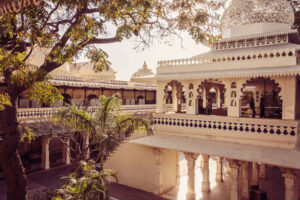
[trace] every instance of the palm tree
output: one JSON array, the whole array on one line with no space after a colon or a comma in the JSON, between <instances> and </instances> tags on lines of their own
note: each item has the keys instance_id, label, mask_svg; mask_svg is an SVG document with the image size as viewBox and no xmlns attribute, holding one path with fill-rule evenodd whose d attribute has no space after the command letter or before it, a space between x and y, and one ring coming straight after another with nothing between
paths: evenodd
<instances>
[{"instance_id":1,"label":"palm tree","mask_svg":"<svg viewBox=\"0 0 300 200\"><path fill-rule=\"evenodd\" d=\"M57 112L51 119L52 123L56 126L63 127L63 130L70 130L68 131L59 131L55 135L60 138L63 143L69 147L71 151L75 153L75 166L78 165L81 160L87 161L90 156L98 163L100 163L100 169L103 170L103 163L117 147L136 131L145 131L148 135L153 133L152 132L149 121L138 116L121 114L121 101L116 96L108 97L102 96L100 99L100 106L96 108L92 107L78 108L74 106L69 106ZM73 145L66 144L66 139L71 140Z\"/></svg>"},{"instance_id":2,"label":"palm tree","mask_svg":"<svg viewBox=\"0 0 300 200\"><path fill-rule=\"evenodd\" d=\"M87 162L81 161L80 164L80 173L71 173L68 177L63 177L64 183L56 192L56 196L50 199L55 200L62 200L66 199L75 200L101 200L108 199L107 194L107 187L108 179L106 178L113 177L117 182L117 178L115 173L109 170L98 171L94 161L91 160Z\"/></svg>"}]
</instances>

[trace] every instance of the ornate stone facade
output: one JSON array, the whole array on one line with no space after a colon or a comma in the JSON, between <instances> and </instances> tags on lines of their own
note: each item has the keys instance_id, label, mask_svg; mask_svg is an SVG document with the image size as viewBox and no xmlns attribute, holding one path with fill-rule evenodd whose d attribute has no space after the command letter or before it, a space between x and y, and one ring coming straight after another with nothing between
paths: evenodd
<instances>
[{"instance_id":1,"label":"ornate stone facade","mask_svg":"<svg viewBox=\"0 0 300 200\"><path fill-rule=\"evenodd\" d=\"M295 18L293 9L287 0L234 0L233 1L226 11L222 19L221 25L223 30L243 25L258 23L274 23L293 24Z\"/></svg>"}]
</instances>

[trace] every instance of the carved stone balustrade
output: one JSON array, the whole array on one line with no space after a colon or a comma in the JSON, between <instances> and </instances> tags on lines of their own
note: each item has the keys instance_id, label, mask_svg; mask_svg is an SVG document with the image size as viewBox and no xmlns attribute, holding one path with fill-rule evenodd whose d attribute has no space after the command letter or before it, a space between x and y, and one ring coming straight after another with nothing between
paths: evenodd
<instances>
[{"instance_id":1,"label":"carved stone balustrade","mask_svg":"<svg viewBox=\"0 0 300 200\"><path fill-rule=\"evenodd\" d=\"M297 145L298 131L298 121L292 120L261 119L257 118L245 118L223 117L219 116L197 115L171 114L154 114L155 133L162 134L169 134L184 135L192 137L196 137L209 138L219 140L249 144L270 146L286 148L293 148Z\"/></svg>"},{"instance_id":2,"label":"carved stone balustrade","mask_svg":"<svg viewBox=\"0 0 300 200\"><path fill-rule=\"evenodd\" d=\"M40 118L47 118L51 116L56 112L61 109L63 109L63 107L53 107L49 108L26 108L18 109L17 114L18 119L21 120L26 120ZM147 105L126 105L122 106L122 111L126 113L145 112L154 112L156 109L156 105L154 104L151 104ZM100 107L94 106L90 107L89 107L88 111L89 113L93 113Z\"/></svg>"}]
</instances>

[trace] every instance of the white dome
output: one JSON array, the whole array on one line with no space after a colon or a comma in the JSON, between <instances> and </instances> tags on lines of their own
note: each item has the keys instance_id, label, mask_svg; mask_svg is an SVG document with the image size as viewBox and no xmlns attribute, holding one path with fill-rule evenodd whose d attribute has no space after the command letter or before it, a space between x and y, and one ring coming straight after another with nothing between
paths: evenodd
<instances>
[{"instance_id":1,"label":"white dome","mask_svg":"<svg viewBox=\"0 0 300 200\"><path fill-rule=\"evenodd\" d=\"M287 0L232 0L231 4L226 10L221 21L221 26L222 30L230 29L239 26L260 23L273 23L286 24L293 25L295 18L293 8Z\"/></svg>"}]
</instances>

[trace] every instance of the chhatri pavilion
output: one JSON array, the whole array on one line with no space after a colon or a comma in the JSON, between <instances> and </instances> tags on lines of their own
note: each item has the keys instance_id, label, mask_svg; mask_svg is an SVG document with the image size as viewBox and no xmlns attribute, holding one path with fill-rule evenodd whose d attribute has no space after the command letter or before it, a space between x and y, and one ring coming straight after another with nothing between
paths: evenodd
<instances>
[{"instance_id":1,"label":"chhatri pavilion","mask_svg":"<svg viewBox=\"0 0 300 200\"><path fill-rule=\"evenodd\" d=\"M293 29L295 15L291 6L286 0L233 0L231 4L226 10L221 22L223 33L223 39L213 44L210 51L187 59L170 60L158 62L157 72L155 76L157 87L157 111L153 117L154 134L150 136L136 136L114 153L106 163L106 167L117 171L120 184L126 185L157 194L162 195L178 187L184 174L187 178L187 188L185 196L176 198L189 200L200 199L196 192L201 189L203 199L259 199L298 200L300 196L300 154L298 136L300 112L300 37L297 31ZM201 187L197 188L198 177L194 175L201 166ZM172 110L166 109L168 104L172 104ZM211 170L211 163L215 164L215 170ZM212 180L212 172L215 178ZM216 181L216 185L211 184ZM220 192L217 196L216 191Z\"/></svg>"}]
</instances>

